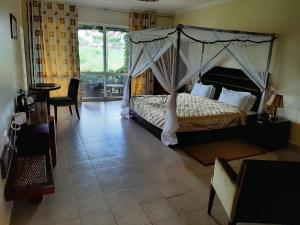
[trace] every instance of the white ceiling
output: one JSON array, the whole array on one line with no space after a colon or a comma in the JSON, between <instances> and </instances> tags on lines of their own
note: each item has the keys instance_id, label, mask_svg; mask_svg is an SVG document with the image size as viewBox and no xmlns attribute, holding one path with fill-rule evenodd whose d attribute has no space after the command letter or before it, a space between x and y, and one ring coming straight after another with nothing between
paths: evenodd
<instances>
[{"instance_id":1,"label":"white ceiling","mask_svg":"<svg viewBox=\"0 0 300 225\"><path fill-rule=\"evenodd\" d=\"M157 2L141 2L137 0L54 0L60 2L67 2L79 5L80 6L85 6L101 8L108 9L123 10L127 11L134 10L143 10L155 11L161 13L172 14L199 8L204 7L211 5L220 3L229 0L160 0Z\"/></svg>"}]
</instances>

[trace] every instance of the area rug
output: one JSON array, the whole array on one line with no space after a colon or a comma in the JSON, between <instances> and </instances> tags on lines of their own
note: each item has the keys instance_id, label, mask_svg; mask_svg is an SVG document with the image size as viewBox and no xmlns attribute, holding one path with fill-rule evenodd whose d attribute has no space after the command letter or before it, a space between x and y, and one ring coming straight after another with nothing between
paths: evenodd
<instances>
[{"instance_id":1,"label":"area rug","mask_svg":"<svg viewBox=\"0 0 300 225\"><path fill-rule=\"evenodd\" d=\"M223 158L228 161L245 158L262 154L265 154L262 150L254 146L239 140L230 140L226 141L220 141L212 143L207 144L203 144L181 147L181 149L192 157L199 162L205 166L213 165L216 158Z\"/></svg>"}]
</instances>

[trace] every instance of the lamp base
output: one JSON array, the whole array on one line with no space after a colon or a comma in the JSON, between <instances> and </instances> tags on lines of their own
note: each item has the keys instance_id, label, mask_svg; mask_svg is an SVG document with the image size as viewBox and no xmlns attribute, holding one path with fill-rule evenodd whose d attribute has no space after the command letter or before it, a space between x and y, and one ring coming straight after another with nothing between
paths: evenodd
<instances>
[{"instance_id":1,"label":"lamp base","mask_svg":"<svg viewBox=\"0 0 300 225\"><path fill-rule=\"evenodd\" d=\"M269 116L269 120L272 121L276 121L278 119L276 115L277 115L277 107L275 106L272 110L272 112Z\"/></svg>"}]
</instances>

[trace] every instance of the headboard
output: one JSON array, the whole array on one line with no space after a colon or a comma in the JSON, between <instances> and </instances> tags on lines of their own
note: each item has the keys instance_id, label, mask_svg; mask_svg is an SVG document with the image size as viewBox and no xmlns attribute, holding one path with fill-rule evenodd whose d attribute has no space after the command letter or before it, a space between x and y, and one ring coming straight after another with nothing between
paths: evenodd
<instances>
[{"instance_id":1,"label":"headboard","mask_svg":"<svg viewBox=\"0 0 300 225\"><path fill-rule=\"evenodd\" d=\"M249 92L257 97L257 99L252 109L252 111L257 111L258 109L262 93L261 93L260 89L242 70L238 69L229 68L221 67L215 67L209 71L202 76L201 81L204 84L208 84L213 85L216 89L216 91L214 99L218 99L222 89L222 87L237 91L242 91Z\"/></svg>"}]
</instances>

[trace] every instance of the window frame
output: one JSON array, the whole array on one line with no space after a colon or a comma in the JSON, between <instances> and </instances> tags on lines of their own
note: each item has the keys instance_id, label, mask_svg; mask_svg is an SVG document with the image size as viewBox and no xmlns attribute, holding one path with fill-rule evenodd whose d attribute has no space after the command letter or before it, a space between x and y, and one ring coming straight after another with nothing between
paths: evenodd
<instances>
[{"instance_id":1,"label":"window frame","mask_svg":"<svg viewBox=\"0 0 300 225\"><path fill-rule=\"evenodd\" d=\"M108 69L108 52L107 43L108 45L107 36L107 30L112 31L116 31L127 32L129 35L129 28L110 25L89 24L87 23L79 23L78 30L97 30L103 33L103 72L94 72L100 75L104 76L104 97L85 97L85 100L95 100L99 99L110 100L118 98L122 98L121 96L119 97L108 96L107 87L107 81L109 76L117 75L126 77L129 73L130 61L130 53L129 54L128 63L128 71L126 72L121 73L109 72ZM128 47L130 52L130 45L128 42Z\"/></svg>"}]
</instances>

